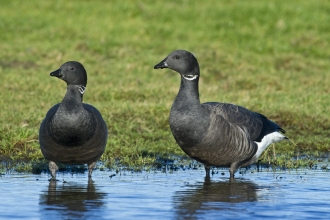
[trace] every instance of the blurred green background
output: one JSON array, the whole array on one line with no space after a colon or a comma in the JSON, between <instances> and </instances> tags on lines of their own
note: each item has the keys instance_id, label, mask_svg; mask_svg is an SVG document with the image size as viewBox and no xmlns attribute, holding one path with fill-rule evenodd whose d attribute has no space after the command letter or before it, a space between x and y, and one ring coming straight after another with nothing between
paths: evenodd
<instances>
[{"instance_id":1,"label":"blurred green background","mask_svg":"<svg viewBox=\"0 0 330 220\"><path fill-rule=\"evenodd\" d=\"M319 157L329 152L330 134L329 108L330 8L330 1L280 0L249 1L237 0L221 0L199 1L195 0L153 1L116 0L112 1L9 1L2 0L0 10L0 84L1 90L0 109L0 161L39 161L43 159L38 143L38 129L49 108L62 100L66 91L65 82L48 76L50 72L59 68L65 61L74 60L81 62L88 72L88 83L84 101L98 108L107 122L110 134L107 148L102 160L110 167L115 161L128 166L151 165L158 158L166 158L172 155L184 155L172 137L168 122L170 107L179 89L180 79L178 74L169 70L157 71L152 67L176 49L185 49L194 53L201 67L200 92L201 102L213 101L234 103L264 114L287 130L287 134L297 145L287 142L278 143L263 154L262 161L288 167L295 167L311 163L308 159ZM308 163L300 163L307 158Z\"/></svg>"}]
</instances>

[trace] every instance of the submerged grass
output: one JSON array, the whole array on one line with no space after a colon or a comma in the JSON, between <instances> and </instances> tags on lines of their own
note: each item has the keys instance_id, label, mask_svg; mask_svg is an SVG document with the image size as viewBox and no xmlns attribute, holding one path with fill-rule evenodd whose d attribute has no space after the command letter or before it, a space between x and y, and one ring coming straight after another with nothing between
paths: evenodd
<instances>
[{"instance_id":1,"label":"submerged grass","mask_svg":"<svg viewBox=\"0 0 330 220\"><path fill-rule=\"evenodd\" d=\"M108 125L110 136L102 161L110 167L118 163L134 167L157 164L157 158L168 158L172 155L184 155L173 139L169 128L168 119L170 107L179 88L179 76L170 70L154 71L152 67L174 49L186 49L192 51L198 59L201 67L200 94L201 102L214 101L235 103L266 115L287 130L287 134L297 145L287 142L276 144L275 151L272 146L261 156L261 162L291 168L317 162L316 158L328 152L330 143L329 96L330 18L329 13L330 3L326 1L286 1L282 0L250 1L221 1L213 0L205 2L185 0L175 1L64 1L9 1L3 1L0 10L0 74L1 78L0 121L0 161L14 161L36 163L43 160L38 143L38 131L40 123L51 106L61 101L65 93L65 85L62 81L49 77L49 73L68 60L76 60L82 62L88 73L89 79L84 101L92 104L100 110ZM26 165L27 170L33 170L33 166Z\"/></svg>"}]
</instances>

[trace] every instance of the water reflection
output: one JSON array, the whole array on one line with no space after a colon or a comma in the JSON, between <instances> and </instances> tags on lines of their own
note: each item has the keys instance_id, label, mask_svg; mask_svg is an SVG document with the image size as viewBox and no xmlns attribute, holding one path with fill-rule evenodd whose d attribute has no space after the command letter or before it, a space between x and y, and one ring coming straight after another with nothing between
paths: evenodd
<instances>
[{"instance_id":1,"label":"water reflection","mask_svg":"<svg viewBox=\"0 0 330 220\"><path fill-rule=\"evenodd\" d=\"M86 185L76 184L72 185L51 181L49 184L48 191L44 192L40 197L39 203L40 205L41 214L54 217L57 216L61 219L76 219L84 217L100 217L100 211L104 205L104 198L106 195L106 193L99 192L95 187L91 178Z\"/></svg>"},{"instance_id":2,"label":"water reflection","mask_svg":"<svg viewBox=\"0 0 330 220\"><path fill-rule=\"evenodd\" d=\"M204 183L194 185L185 190L176 192L173 198L174 206L176 210L176 214L181 218L186 218L193 219L199 215L207 212L213 210L219 211L224 210L228 211L236 208L238 203L244 203L250 204L250 202L258 201L257 192L258 186L252 182L244 180L237 179L230 181L227 179L220 182L213 182L208 179L205 179ZM241 204L240 209L245 206Z\"/></svg>"}]
</instances>

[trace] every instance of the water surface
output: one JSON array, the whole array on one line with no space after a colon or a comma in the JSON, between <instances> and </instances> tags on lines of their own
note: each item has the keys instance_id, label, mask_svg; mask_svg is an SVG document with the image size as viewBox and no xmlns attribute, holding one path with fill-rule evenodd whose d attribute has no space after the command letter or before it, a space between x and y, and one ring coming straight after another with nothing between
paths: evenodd
<instances>
[{"instance_id":1,"label":"water surface","mask_svg":"<svg viewBox=\"0 0 330 220\"><path fill-rule=\"evenodd\" d=\"M248 218L261 219L330 219L330 172L318 170L279 171L275 172L271 171L253 172L249 171L244 174L236 174L236 181L228 181L229 174L227 170L220 170L208 180L204 178L204 170L181 170L170 173L156 172L144 172L140 173L122 172L112 178L108 177L115 172L94 170L93 179L89 181L86 174L59 174L57 183L47 181L51 177L46 174L41 175L23 174L8 174L0 176L0 219L148 219L244 219Z\"/></svg>"}]
</instances>

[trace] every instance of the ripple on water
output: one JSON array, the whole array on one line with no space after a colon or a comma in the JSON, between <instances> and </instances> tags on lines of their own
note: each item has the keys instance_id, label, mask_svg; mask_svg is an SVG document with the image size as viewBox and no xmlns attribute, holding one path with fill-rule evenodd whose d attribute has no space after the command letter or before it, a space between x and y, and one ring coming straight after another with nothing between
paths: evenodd
<instances>
[{"instance_id":1,"label":"ripple on water","mask_svg":"<svg viewBox=\"0 0 330 220\"><path fill-rule=\"evenodd\" d=\"M170 173L164 173L160 172L150 173L145 172L139 173L128 172L109 178L112 172L98 171L93 172L93 181L88 181L86 175L76 175L62 174L58 175L59 181L50 183L48 175L11 174L0 176L0 219L85 219L89 218L100 219L218 219L239 219L246 218L265 219L307 219L311 218L324 219L330 219L330 173L319 170L306 170L271 172L266 171L260 172L247 172L243 174L237 174L235 181L229 181L227 172L222 176L220 171L209 179L204 179L204 170L183 170Z\"/></svg>"}]
</instances>

